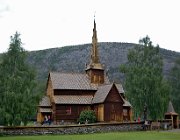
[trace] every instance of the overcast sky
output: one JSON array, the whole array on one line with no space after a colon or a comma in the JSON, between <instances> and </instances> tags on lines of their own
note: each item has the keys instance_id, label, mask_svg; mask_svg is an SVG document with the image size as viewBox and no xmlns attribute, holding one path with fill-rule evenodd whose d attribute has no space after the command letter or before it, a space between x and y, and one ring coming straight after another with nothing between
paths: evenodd
<instances>
[{"instance_id":1,"label":"overcast sky","mask_svg":"<svg viewBox=\"0 0 180 140\"><path fill-rule=\"evenodd\" d=\"M0 0L0 53L7 51L10 40L10 36L14 34L16 31L20 32L22 41L24 43L23 47L27 50L31 51L64 46L88 43L91 43L94 16L94 12L97 25L98 42L121 42L138 43L139 39L148 35L149 35L154 45L159 44L161 48L165 48L171 50L180 52L180 0Z\"/></svg>"}]
</instances>

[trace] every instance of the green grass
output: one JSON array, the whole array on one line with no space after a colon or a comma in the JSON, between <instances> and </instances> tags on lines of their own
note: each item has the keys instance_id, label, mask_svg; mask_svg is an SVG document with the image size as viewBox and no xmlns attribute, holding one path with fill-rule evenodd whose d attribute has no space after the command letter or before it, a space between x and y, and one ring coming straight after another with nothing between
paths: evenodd
<instances>
[{"instance_id":1,"label":"green grass","mask_svg":"<svg viewBox=\"0 0 180 140\"><path fill-rule=\"evenodd\" d=\"M92 134L74 135L52 135L34 136L15 136L9 137L3 136L5 137L0 137L0 140L180 140L180 133L164 132L117 132L115 133L106 133Z\"/></svg>"}]
</instances>

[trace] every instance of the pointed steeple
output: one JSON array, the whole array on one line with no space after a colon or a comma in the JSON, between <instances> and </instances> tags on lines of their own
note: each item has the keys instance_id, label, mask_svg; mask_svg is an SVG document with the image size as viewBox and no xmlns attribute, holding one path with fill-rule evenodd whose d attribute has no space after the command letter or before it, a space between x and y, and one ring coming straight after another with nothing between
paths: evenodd
<instances>
[{"instance_id":1,"label":"pointed steeple","mask_svg":"<svg viewBox=\"0 0 180 140\"><path fill-rule=\"evenodd\" d=\"M94 21L94 26L93 30L92 43L91 58L91 63L99 63L99 58L97 46L98 45L97 41L98 42L97 36L96 25L95 18Z\"/></svg>"},{"instance_id":2,"label":"pointed steeple","mask_svg":"<svg viewBox=\"0 0 180 140\"><path fill-rule=\"evenodd\" d=\"M173 106L171 101L169 101L168 110L167 108L167 113L176 113Z\"/></svg>"},{"instance_id":3,"label":"pointed steeple","mask_svg":"<svg viewBox=\"0 0 180 140\"><path fill-rule=\"evenodd\" d=\"M94 26L93 30L92 43L91 54L90 63L91 64L87 65L86 70L91 68L96 69L104 69L101 63L100 64L98 49L98 41L97 36L96 25L95 18L94 21Z\"/></svg>"},{"instance_id":4,"label":"pointed steeple","mask_svg":"<svg viewBox=\"0 0 180 140\"><path fill-rule=\"evenodd\" d=\"M98 84L103 84L104 82L104 69L101 63L100 63L98 51L98 40L97 38L96 23L94 18L94 26L93 30L92 43L91 53L90 62L87 66L86 64L86 72L89 77L91 81L91 83Z\"/></svg>"}]
</instances>

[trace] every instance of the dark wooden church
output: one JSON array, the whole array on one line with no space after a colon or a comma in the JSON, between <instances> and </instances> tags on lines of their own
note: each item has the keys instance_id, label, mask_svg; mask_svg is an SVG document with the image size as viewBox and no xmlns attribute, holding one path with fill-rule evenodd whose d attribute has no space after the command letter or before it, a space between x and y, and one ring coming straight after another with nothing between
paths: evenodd
<instances>
[{"instance_id":1,"label":"dark wooden church","mask_svg":"<svg viewBox=\"0 0 180 140\"><path fill-rule=\"evenodd\" d=\"M46 96L43 97L39 104L38 108L37 121L42 123L45 115L50 115L54 123L58 123L62 121L65 122L76 122L82 110L94 110L96 114L97 120L98 122L102 122L119 121L117 122L130 121L132 114L132 109L131 104L127 101L125 97L123 88L121 84L111 83L110 82L105 72L104 66L100 62L98 52L98 47L96 26L95 19L94 21L94 25L92 41L92 45L90 63L85 67L85 73L82 74L76 73L49 72L46 91Z\"/></svg>"}]
</instances>

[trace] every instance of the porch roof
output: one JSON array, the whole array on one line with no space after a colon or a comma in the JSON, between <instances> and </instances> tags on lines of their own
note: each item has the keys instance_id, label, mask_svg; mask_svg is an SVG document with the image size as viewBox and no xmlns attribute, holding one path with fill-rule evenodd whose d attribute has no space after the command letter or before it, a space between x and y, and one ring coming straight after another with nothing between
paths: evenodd
<instances>
[{"instance_id":1,"label":"porch roof","mask_svg":"<svg viewBox=\"0 0 180 140\"><path fill-rule=\"evenodd\" d=\"M40 100L39 106L44 107L42 106L46 107L50 107L51 105L50 98L48 96L44 96L41 101Z\"/></svg>"},{"instance_id":2,"label":"porch roof","mask_svg":"<svg viewBox=\"0 0 180 140\"><path fill-rule=\"evenodd\" d=\"M40 112L43 113L51 113L52 111L52 109L50 108L40 108Z\"/></svg>"}]
</instances>

